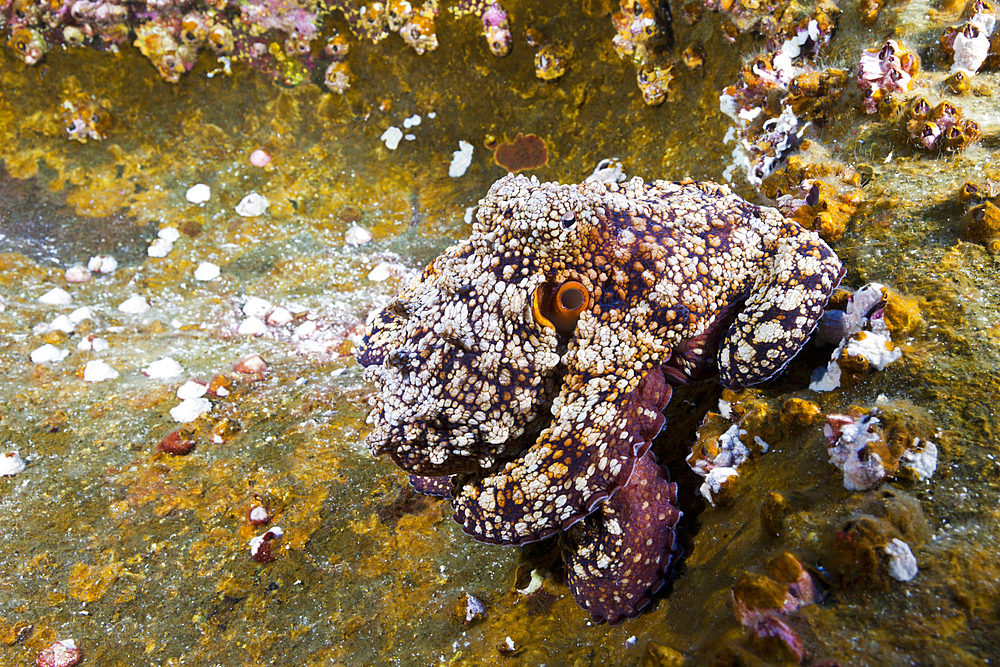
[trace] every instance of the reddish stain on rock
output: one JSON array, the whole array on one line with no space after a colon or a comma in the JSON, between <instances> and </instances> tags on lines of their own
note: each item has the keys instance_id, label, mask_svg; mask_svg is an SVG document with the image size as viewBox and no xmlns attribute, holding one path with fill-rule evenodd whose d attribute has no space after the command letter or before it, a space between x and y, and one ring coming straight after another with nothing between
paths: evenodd
<instances>
[{"instance_id":1,"label":"reddish stain on rock","mask_svg":"<svg viewBox=\"0 0 1000 667\"><path fill-rule=\"evenodd\" d=\"M511 142L507 142L496 145L494 153L494 160L496 164L512 173L539 168L547 164L548 160L548 151L544 140L536 135L532 134L526 136L520 133Z\"/></svg>"}]
</instances>

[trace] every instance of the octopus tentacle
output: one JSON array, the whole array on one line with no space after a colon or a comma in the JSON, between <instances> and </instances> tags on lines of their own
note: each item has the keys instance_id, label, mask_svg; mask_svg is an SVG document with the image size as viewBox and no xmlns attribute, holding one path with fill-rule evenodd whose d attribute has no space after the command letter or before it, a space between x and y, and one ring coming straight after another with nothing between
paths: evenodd
<instances>
[{"instance_id":1,"label":"octopus tentacle","mask_svg":"<svg viewBox=\"0 0 1000 667\"><path fill-rule=\"evenodd\" d=\"M641 378L630 381L611 377L567 377L562 393L553 406L557 419L520 458L510 462L501 470L479 481L468 482L459 489L454 500L455 518L471 536L480 541L501 544L524 544L542 539L567 528L592 512L596 506L629 482L636 459L646 452L665 422L661 412L671 396L671 388L658 366Z\"/></svg>"},{"instance_id":2,"label":"octopus tentacle","mask_svg":"<svg viewBox=\"0 0 1000 667\"><path fill-rule=\"evenodd\" d=\"M563 557L567 567L567 584L577 602L590 612L595 622L607 621L612 625L639 614L665 582L671 564L681 554L676 542L675 527L682 515L676 504L676 484L668 482L666 469L656 464L650 451L636 461L630 481L595 512L561 535Z\"/></svg>"},{"instance_id":3,"label":"octopus tentacle","mask_svg":"<svg viewBox=\"0 0 1000 667\"><path fill-rule=\"evenodd\" d=\"M841 262L829 247L814 232L791 226L787 223L781 228L782 235L777 241L773 260L768 271L761 273L751 290L743 309L721 342L718 361L721 383L729 388L755 385L772 377L782 370L804 345L820 319L829 296L839 283L844 273Z\"/></svg>"}]
</instances>

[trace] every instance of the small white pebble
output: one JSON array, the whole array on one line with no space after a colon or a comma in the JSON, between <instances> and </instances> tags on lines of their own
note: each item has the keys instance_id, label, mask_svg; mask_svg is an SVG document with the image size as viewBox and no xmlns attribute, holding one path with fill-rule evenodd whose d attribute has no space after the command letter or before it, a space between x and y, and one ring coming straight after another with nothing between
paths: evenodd
<instances>
[{"instance_id":1,"label":"small white pebble","mask_svg":"<svg viewBox=\"0 0 1000 667\"><path fill-rule=\"evenodd\" d=\"M72 296L62 288L56 287L47 292L38 298L38 302L46 305L61 306L69 305L72 301Z\"/></svg>"},{"instance_id":2,"label":"small white pebble","mask_svg":"<svg viewBox=\"0 0 1000 667\"><path fill-rule=\"evenodd\" d=\"M454 179L463 176L466 172L471 163L474 150L474 146L470 143L463 140L459 142L459 150L453 152L453 157L449 167L448 175Z\"/></svg>"},{"instance_id":3,"label":"small white pebble","mask_svg":"<svg viewBox=\"0 0 1000 667\"><path fill-rule=\"evenodd\" d=\"M148 256L155 258L162 258L167 256L173 248L173 244L171 241L161 238L157 238L151 243L147 249Z\"/></svg>"},{"instance_id":4,"label":"small white pebble","mask_svg":"<svg viewBox=\"0 0 1000 667\"><path fill-rule=\"evenodd\" d=\"M70 333L74 331L76 325L68 315L59 315L46 327L47 331L61 331L65 333Z\"/></svg>"},{"instance_id":5,"label":"small white pebble","mask_svg":"<svg viewBox=\"0 0 1000 667\"><path fill-rule=\"evenodd\" d=\"M157 234L159 239L160 238L171 243L176 242L180 237L180 233L175 227L164 227L166 228L159 229Z\"/></svg>"},{"instance_id":6,"label":"small white pebble","mask_svg":"<svg viewBox=\"0 0 1000 667\"><path fill-rule=\"evenodd\" d=\"M34 363L48 363L60 361L70 354L68 350L62 350L51 344L45 344L33 350L30 354L30 360Z\"/></svg>"},{"instance_id":7,"label":"small white pebble","mask_svg":"<svg viewBox=\"0 0 1000 667\"><path fill-rule=\"evenodd\" d=\"M249 161L253 166L261 168L267 167L270 164L272 157L262 149L255 149L249 157Z\"/></svg>"},{"instance_id":8,"label":"small white pebble","mask_svg":"<svg viewBox=\"0 0 1000 667\"><path fill-rule=\"evenodd\" d=\"M18 452L6 452L0 456L0 476L12 476L23 472L26 468L25 461L19 456Z\"/></svg>"},{"instance_id":9,"label":"small white pebble","mask_svg":"<svg viewBox=\"0 0 1000 667\"><path fill-rule=\"evenodd\" d=\"M264 213L269 206L269 202L263 195L253 192L244 197L236 207L235 211L239 215L245 217L255 217Z\"/></svg>"},{"instance_id":10,"label":"small white pebble","mask_svg":"<svg viewBox=\"0 0 1000 667\"><path fill-rule=\"evenodd\" d=\"M170 357L164 357L164 358L153 362L148 366L142 370L143 374L151 378L169 378L176 377L182 374L184 370L182 366L175 360Z\"/></svg>"},{"instance_id":11,"label":"small white pebble","mask_svg":"<svg viewBox=\"0 0 1000 667\"><path fill-rule=\"evenodd\" d=\"M394 150L397 148L400 141L403 137L403 132L398 128L394 126L389 126L383 133L380 138L389 150Z\"/></svg>"},{"instance_id":12,"label":"small white pebble","mask_svg":"<svg viewBox=\"0 0 1000 667\"><path fill-rule=\"evenodd\" d=\"M66 281L70 283L80 283L87 282L91 277L91 272L85 267L81 265L75 265L67 269L64 275Z\"/></svg>"},{"instance_id":13,"label":"small white pebble","mask_svg":"<svg viewBox=\"0 0 1000 667\"><path fill-rule=\"evenodd\" d=\"M374 238L371 232L365 228L357 225L352 225L345 233L345 243L352 246L360 246L368 243Z\"/></svg>"},{"instance_id":14,"label":"small white pebble","mask_svg":"<svg viewBox=\"0 0 1000 667\"><path fill-rule=\"evenodd\" d=\"M105 274L113 273L118 267L118 262L114 257L106 255L98 255L91 258L88 263L87 267L90 271Z\"/></svg>"},{"instance_id":15,"label":"small white pebble","mask_svg":"<svg viewBox=\"0 0 1000 667\"><path fill-rule=\"evenodd\" d=\"M269 518L269 514L267 509L261 506L254 506L249 514L249 520L256 523L263 523L267 522Z\"/></svg>"},{"instance_id":16,"label":"small white pebble","mask_svg":"<svg viewBox=\"0 0 1000 667\"><path fill-rule=\"evenodd\" d=\"M84 381L93 383L116 378L120 375L118 371L102 360L91 360L85 365L83 379Z\"/></svg>"},{"instance_id":17,"label":"small white pebble","mask_svg":"<svg viewBox=\"0 0 1000 667\"><path fill-rule=\"evenodd\" d=\"M269 325L274 326L278 326L290 323L294 320L294 315L286 308L280 306L275 308L269 313L268 313L265 321Z\"/></svg>"},{"instance_id":18,"label":"small white pebble","mask_svg":"<svg viewBox=\"0 0 1000 667\"><path fill-rule=\"evenodd\" d=\"M426 116L430 119L435 119L437 114L435 113L437 112L429 112Z\"/></svg>"},{"instance_id":19,"label":"small white pebble","mask_svg":"<svg viewBox=\"0 0 1000 667\"><path fill-rule=\"evenodd\" d=\"M202 183L198 183L188 188L185 194L187 201L193 204L202 204L210 200L211 196L211 188L207 185Z\"/></svg>"},{"instance_id":20,"label":"small white pebble","mask_svg":"<svg viewBox=\"0 0 1000 667\"><path fill-rule=\"evenodd\" d=\"M422 120L419 114L415 114L408 118L404 119L403 123L403 127L407 129L420 125Z\"/></svg>"},{"instance_id":21,"label":"small white pebble","mask_svg":"<svg viewBox=\"0 0 1000 667\"><path fill-rule=\"evenodd\" d=\"M200 398L207 392L208 386L204 383L192 380L189 380L178 388L176 394L177 398L183 401L189 399Z\"/></svg>"},{"instance_id":22,"label":"small white pebble","mask_svg":"<svg viewBox=\"0 0 1000 667\"><path fill-rule=\"evenodd\" d=\"M317 324L311 320L306 320L296 328L293 334L294 338L299 339L299 340L311 337L313 333L317 330Z\"/></svg>"},{"instance_id":23,"label":"small white pebble","mask_svg":"<svg viewBox=\"0 0 1000 667\"><path fill-rule=\"evenodd\" d=\"M884 547L885 551L889 558L889 562L888 567L890 576L899 581L909 581L913 579L919 571L918 564L908 544L897 538L893 538L891 542Z\"/></svg>"},{"instance_id":24,"label":"small white pebble","mask_svg":"<svg viewBox=\"0 0 1000 667\"><path fill-rule=\"evenodd\" d=\"M93 318L94 312L89 306L84 306L74 310L70 313L69 318L75 325L85 320Z\"/></svg>"},{"instance_id":25,"label":"small white pebble","mask_svg":"<svg viewBox=\"0 0 1000 667\"><path fill-rule=\"evenodd\" d=\"M124 313L135 314L140 314L149 310L150 306L146 299L140 295L134 295L118 305L118 310Z\"/></svg>"},{"instance_id":26,"label":"small white pebble","mask_svg":"<svg viewBox=\"0 0 1000 667\"><path fill-rule=\"evenodd\" d=\"M257 317L248 317L238 326L237 333L241 335L260 335L266 332L267 328L265 323Z\"/></svg>"},{"instance_id":27,"label":"small white pebble","mask_svg":"<svg viewBox=\"0 0 1000 667\"><path fill-rule=\"evenodd\" d=\"M417 136L411 133L408 133L404 135L404 139L408 141L415 141L416 137Z\"/></svg>"},{"instance_id":28,"label":"small white pebble","mask_svg":"<svg viewBox=\"0 0 1000 667\"><path fill-rule=\"evenodd\" d=\"M170 415L176 422L183 423L188 423L193 421L202 415L211 411L212 405L210 401L205 398L200 397L186 399L169 411Z\"/></svg>"},{"instance_id":29,"label":"small white pebble","mask_svg":"<svg viewBox=\"0 0 1000 667\"><path fill-rule=\"evenodd\" d=\"M221 274L220 267L213 263L205 261L200 263L194 272L194 278L199 281L210 281L218 278Z\"/></svg>"},{"instance_id":30,"label":"small white pebble","mask_svg":"<svg viewBox=\"0 0 1000 667\"><path fill-rule=\"evenodd\" d=\"M96 336L88 335L81 340L77 345L77 349L83 351L88 351L101 352L110 349L109 343L104 339Z\"/></svg>"},{"instance_id":31,"label":"small white pebble","mask_svg":"<svg viewBox=\"0 0 1000 667\"><path fill-rule=\"evenodd\" d=\"M389 278L391 275L390 263L386 262L382 262L371 270L367 276L368 279L374 282L380 282Z\"/></svg>"},{"instance_id":32,"label":"small white pebble","mask_svg":"<svg viewBox=\"0 0 1000 667\"><path fill-rule=\"evenodd\" d=\"M272 308L272 304L266 300L258 297L250 296L247 300L242 308L244 315L251 317L263 318Z\"/></svg>"}]
</instances>

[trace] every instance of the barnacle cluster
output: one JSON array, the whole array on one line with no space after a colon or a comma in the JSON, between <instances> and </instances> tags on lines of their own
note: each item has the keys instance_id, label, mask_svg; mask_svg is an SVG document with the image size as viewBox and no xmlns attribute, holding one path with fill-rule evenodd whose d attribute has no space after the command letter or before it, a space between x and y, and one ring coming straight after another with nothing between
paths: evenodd
<instances>
[{"instance_id":1,"label":"barnacle cluster","mask_svg":"<svg viewBox=\"0 0 1000 667\"><path fill-rule=\"evenodd\" d=\"M892 93L905 92L911 88L912 80L919 72L920 62L916 53L907 49L891 38L882 47L864 50L859 61L857 82L864 96L863 106L867 114L873 114L882 109L884 113L890 113L896 104Z\"/></svg>"},{"instance_id":2,"label":"barnacle cluster","mask_svg":"<svg viewBox=\"0 0 1000 667\"><path fill-rule=\"evenodd\" d=\"M674 64L661 54L663 48L670 46L673 40L669 13L659 16L652 0L621 0L618 11L611 18L616 31L613 41L614 48L620 57L632 60L637 69L637 82L646 104L653 106L661 104L672 96L670 85L674 78L672 71ZM698 53L692 53L690 58L696 58Z\"/></svg>"},{"instance_id":3,"label":"barnacle cluster","mask_svg":"<svg viewBox=\"0 0 1000 667\"><path fill-rule=\"evenodd\" d=\"M794 220L804 227L814 229L828 242L835 242L842 237L851 218L865 197L864 186L871 180L872 170L868 165L852 166L832 161L811 162L807 164L797 156L791 156L784 167L765 180L761 189L762 193L777 201L777 208L787 217Z\"/></svg>"},{"instance_id":4,"label":"barnacle cluster","mask_svg":"<svg viewBox=\"0 0 1000 667\"><path fill-rule=\"evenodd\" d=\"M963 25L947 27L939 39L941 48L952 60L951 74L963 73L967 76L974 76L984 65L989 69L996 69L1000 64L1000 34L995 33L996 21L996 10L987 0L975 0L965 12L965 20Z\"/></svg>"},{"instance_id":5,"label":"barnacle cluster","mask_svg":"<svg viewBox=\"0 0 1000 667\"><path fill-rule=\"evenodd\" d=\"M726 138L727 142L736 140L732 163L724 173L728 179L736 168L744 169L749 182L757 187L798 144L809 125L826 123L828 111L841 94L847 79L845 72L835 69L819 70L813 65L836 29L836 20L840 10L831 2L820 1L811 15L800 18L786 17L776 34L777 49L754 58L743 67L739 83L726 87L720 99L721 110L735 121Z\"/></svg>"},{"instance_id":6,"label":"barnacle cluster","mask_svg":"<svg viewBox=\"0 0 1000 667\"><path fill-rule=\"evenodd\" d=\"M959 151L980 137L979 125L973 120L963 116L961 108L947 101L943 101L932 108L925 98L919 97L911 101L906 110L903 119L907 136L914 146L927 151L943 150L949 152Z\"/></svg>"},{"instance_id":7,"label":"barnacle cluster","mask_svg":"<svg viewBox=\"0 0 1000 667\"><path fill-rule=\"evenodd\" d=\"M558 41L547 39L537 28L529 28L526 32L526 38L528 45L537 48L534 60L536 77L546 81L551 81L562 77L566 72L569 60L573 57L573 47Z\"/></svg>"},{"instance_id":8,"label":"barnacle cluster","mask_svg":"<svg viewBox=\"0 0 1000 667\"><path fill-rule=\"evenodd\" d=\"M461 0L450 8L451 12L458 17L468 14L473 14L481 19L483 27L483 34L493 54L500 57L508 55L512 48L512 37L507 13L499 3L492 0Z\"/></svg>"},{"instance_id":9,"label":"barnacle cluster","mask_svg":"<svg viewBox=\"0 0 1000 667\"><path fill-rule=\"evenodd\" d=\"M332 59L324 74L324 83L330 91L342 94L350 87L350 72L346 59L349 48L349 44L345 37L339 34L335 34L328 39L324 48L324 53Z\"/></svg>"},{"instance_id":10,"label":"barnacle cluster","mask_svg":"<svg viewBox=\"0 0 1000 667\"><path fill-rule=\"evenodd\" d=\"M438 0L428 0L418 6L406 0L370 3L359 6L352 0L204 0L185 1L173 0L17 0L5 3L0 12L0 28L12 53L29 66L37 64L51 49L86 47L113 52L126 45L134 45L147 57L164 80L176 83L184 73L191 70L202 51L215 54L227 72L232 61L244 62L284 85L296 85L312 79L314 72L325 72L324 79L332 90L343 92L349 85L345 40L332 49L320 46L325 17L335 11L342 13L356 35L377 42L394 31L419 54L438 48L435 20L438 13ZM481 17L485 36L494 54L503 55L509 52L511 43L508 16L499 3L482 0L460 0L451 9L458 16L471 13Z\"/></svg>"},{"instance_id":11,"label":"barnacle cluster","mask_svg":"<svg viewBox=\"0 0 1000 667\"><path fill-rule=\"evenodd\" d=\"M85 144L89 140L100 141L106 138L107 132L113 124L113 119L105 101L96 99L93 95L78 92L65 98L60 105L60 119L65 132L69 139Z\"/></svg>"},{"instance_id":12,"label":"barnacle cluster","mask_svg":"<svg viewBox=\"0 0 1000 667\"><path fill-rule=\"evenodd\" d=\"M965 236L970 240L984 245L991 254L1000 254L1000 183L988 179L980 184L968 182L961 189L959 193L959 200L964 209L965 229Z\"/></svg>"}]
</instances>

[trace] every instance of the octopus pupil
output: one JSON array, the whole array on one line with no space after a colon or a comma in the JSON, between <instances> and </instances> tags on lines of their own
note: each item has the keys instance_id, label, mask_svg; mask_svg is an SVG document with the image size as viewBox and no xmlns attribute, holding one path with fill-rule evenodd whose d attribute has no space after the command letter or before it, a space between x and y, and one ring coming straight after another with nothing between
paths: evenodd
<instances>
[{"instance_id":1,"label":"octopus pupil","mask_svg":"<svg viewBox=\"0 0 1000 667\"><path fill-rule=\"evenodd\" d=\"M584 296L581 290L577 288L570 288L563 292L560 299L560 306L567 311L573 311L582 307L584 303Z\"/></svg>"}]
</instances>

